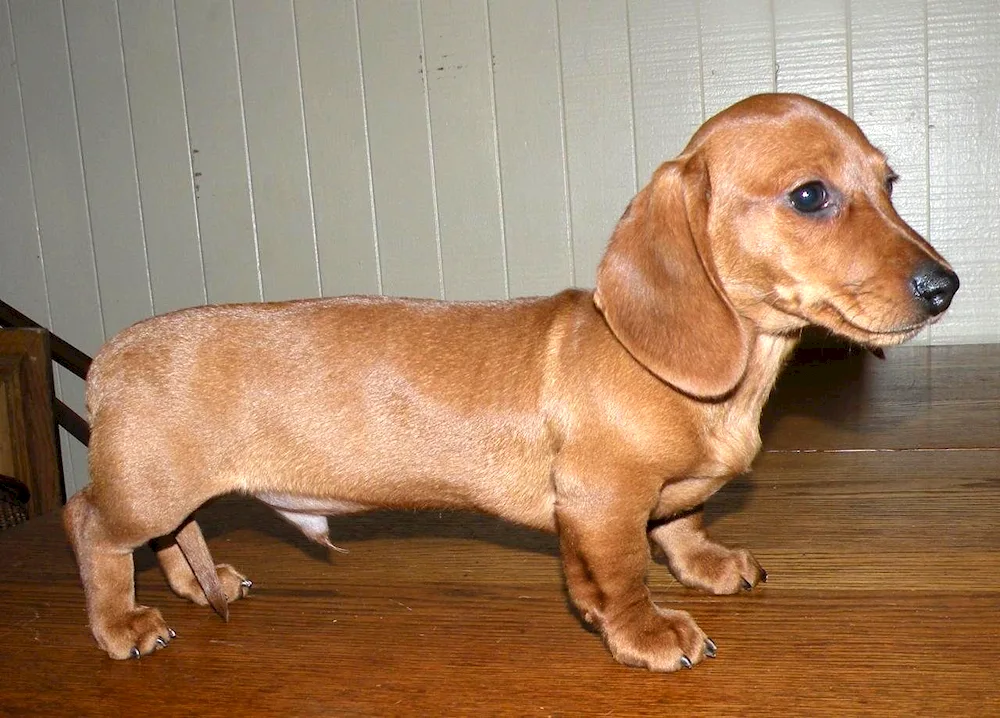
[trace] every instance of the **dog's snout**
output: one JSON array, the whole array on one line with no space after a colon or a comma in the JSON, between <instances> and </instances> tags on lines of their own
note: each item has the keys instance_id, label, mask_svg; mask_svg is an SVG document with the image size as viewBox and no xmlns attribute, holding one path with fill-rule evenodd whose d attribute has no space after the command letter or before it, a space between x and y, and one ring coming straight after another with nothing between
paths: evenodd
<instances>
[{"instance_id":1,"label":"dog's snout","mask_svg":"<svg viewBox=\"0 0 1000 718\"><path fill-rule=\"evenodd\" d=\"M960 285L958 277L954 272L936 263L930 263L921 267L911 280L913 294L930 315L935 316L944 312L950 305L952 300Z\"/></svg>"}]
</instances>

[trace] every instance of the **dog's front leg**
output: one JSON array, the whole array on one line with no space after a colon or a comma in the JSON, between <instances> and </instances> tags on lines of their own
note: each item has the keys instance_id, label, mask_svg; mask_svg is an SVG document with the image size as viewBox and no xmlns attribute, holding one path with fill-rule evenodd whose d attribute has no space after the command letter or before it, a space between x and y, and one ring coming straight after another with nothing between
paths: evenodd
<instances>
[{"instance_id":1,"label":"dog's front leg","mask_svg":"<svg viewBox=\"0 0 1000 718\"><path fill-rule=\"evenodd\" d=\"M734 594L744 590L749 590L759 582L766 581L767 574L747 549L731 549L710 539L703 526L703 506L695 510L657 525L649 531L649 538L664 552L669 570L679 582L686 586L715 594Z\"/></svg>"},{"instance_id":2,"label":"dog's front leg","mask_svg":"<svg viewBox=\"0 0 1000 718\"><path fill-rule=\"evenodd\" d=\"M715 647L687 612L658 608L651 600L645 580L650 548L644 532L649 515L624 501L612 498L613 505L596 506L593 496L577 502L563 503L556 509L561 551L569 595L585 620L599 628L612 654L621 663L663 672L690 667L704 658L715 656Z\"/></svg>"}]
</instances>

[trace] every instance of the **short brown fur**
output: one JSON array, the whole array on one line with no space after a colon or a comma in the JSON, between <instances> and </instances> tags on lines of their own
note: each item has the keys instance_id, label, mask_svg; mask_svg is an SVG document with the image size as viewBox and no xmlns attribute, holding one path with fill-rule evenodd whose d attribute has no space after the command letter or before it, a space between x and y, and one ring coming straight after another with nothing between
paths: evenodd
<instances>
[{"instance_id":1,"label":"short brown fur","mask_svg":"<svg viewBox=\"0 0 1000 718\"><path fill-rule=\"evenodd\" d=\"M802 327L812 323L871 347L896 344L912 336L939 315L915 295L915 277L947 277L946 306L958 284L946 262L892 209L885 158L846 116L817 102L788 94L748 98L706 122L678 158L661 166L622 216L599 269L596 291L568 290L553 297L477 303L361 297L193 308L141 322L112 339L93 362L87 392L92 428L91 483L66 506L65 523L80 565L91 627L99 645L115 658L143 655L166 645L173 636L157 610L135 604L131 550L157 536L162 567L175 591L201 604L208 601L190 566L197 566L215 605L243 597L249 583L227 564L206 580L204 539L187 518L210 498L235 491L259 497L314 539L329 546L325 516L382 507L473 509L558 534L569 595L584 619L597 627L617 660L663 672L689 666L715 654L715 647L687 613L654 606L644 580L653 544L680 583L720 595L748 590L767 576L749 552L714 543L701 525L701 505L730 478L747 470L759 448L759 412ZM835 190L837 206L822 216L806 216L789 205L789 192L815 179Z\"/></svg>"}]
</instances>

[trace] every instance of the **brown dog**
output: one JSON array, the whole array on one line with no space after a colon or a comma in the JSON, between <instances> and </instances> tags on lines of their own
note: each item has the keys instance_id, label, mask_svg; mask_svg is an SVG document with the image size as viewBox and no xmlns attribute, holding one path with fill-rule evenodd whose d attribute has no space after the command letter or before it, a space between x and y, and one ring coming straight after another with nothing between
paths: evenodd
<instances>
[{"instance_id":1,"label":"brown dog","mask_svg":"<svg viewBox=\"0 0 1000 718\"><path fill-rule=\"evenodd\" d=\"M759 447L760 410L801 328L813 323L868 346L894 345L914 335L946 310L959 284L956 275L930 245L900 219L889 200L895 174L849 118L821 103L793 95L760 95L743 101L705 122L680 157L661 166L621 217L598 273L596 291L568 290L550 298L463 303L362 297L195 308L144 321L119 334L99 353L89 374L87 399L91 415L90 486L69 500L64 521L80 565L92 631L99 645L116 659L147 654L174 637L157 610L135 604L132 549L151 539L181 531L157 553L175 592L221 610L244 594L250 583L227 564L213 570L199 528L187 518L208 499L231 492L256 496L320 543L328 544L326 516L384 507L473 509L558 534L569 595L584 618L600 630L616 660L668 672L715 655L715 646L686 612L660 609L651 602L645 580L651 542L664 552L671 572L682 584L722 595L749 589L767 576L749 552L714 543L702 527L702 504L731 477L747 470Z\"/></svg>"}]
</instances>

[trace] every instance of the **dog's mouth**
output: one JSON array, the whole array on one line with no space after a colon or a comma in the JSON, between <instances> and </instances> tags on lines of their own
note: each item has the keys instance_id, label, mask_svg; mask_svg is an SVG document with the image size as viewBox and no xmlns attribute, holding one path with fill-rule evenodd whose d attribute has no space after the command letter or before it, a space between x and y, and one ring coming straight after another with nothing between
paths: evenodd
<instances>
[{"instance_id":1,"label":"dog's mouth","mask_svg":"<svg viewBox=\"0 0 1000 718\"><path fill-rule=\"evenodd\" d=\"M891 310L879 313L863 312L854 297L840 303L835 296L808 303L795 303L771 301L769 305L774 309L805 324L819 326L849 340L868 347L893 346L908 340L941 317L925 317L913 322L911 317L907 318L893 317Z\"/></svg>"},{"instance_id":2,"label":"dog's mouth","mask_svg":"<svg viewBox=\"0 0 1000 718\"><path fill-rule=\"evenodd\" d=\"M870 318L858 313L853 313L838 306L835 302L828 301L823 303L819 313L822 319L833 318L833 322L819 320L821 325L841 335L865 345L876 346L890 346L902 343L914 337L926 327L934 322L939 317L929 317L917 322L898 324L876 318Z\"/></svg>"}]
</instances>

